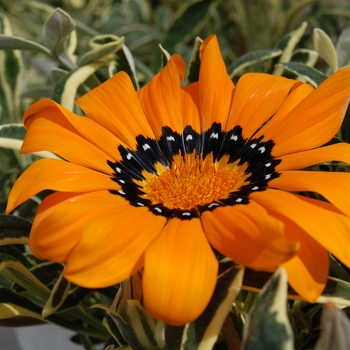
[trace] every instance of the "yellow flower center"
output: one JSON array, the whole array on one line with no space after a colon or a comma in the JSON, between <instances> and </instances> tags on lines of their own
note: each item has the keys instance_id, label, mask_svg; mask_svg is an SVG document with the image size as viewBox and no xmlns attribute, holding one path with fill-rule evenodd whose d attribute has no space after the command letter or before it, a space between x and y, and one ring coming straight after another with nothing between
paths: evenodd
<instances>
[{"instance_id":1,"label":"yellow flower center","mask_svg":"<svg viewBox=\"0 0 350 350\"><path fill-rule=\"evenodd\" d=\"M247 176L244 172L246 165L238 166L238 162L232 163L228 163L228 156L224 156L219 161L213 162L213 158L212 154L208 155L204 160L194 154L185 154L185 159L180 155L175 155L171 167L165 167L159 163L155 164L158 172L155 174L151 174L145 171L142 173L146 180L140 181L135 181L142 189L145 194L142 197L149 200L154 204L161 204L170 209L176 209L187 210L222 199L228 198L230 193L239 190Z\"/></svg>"}]
</instances>

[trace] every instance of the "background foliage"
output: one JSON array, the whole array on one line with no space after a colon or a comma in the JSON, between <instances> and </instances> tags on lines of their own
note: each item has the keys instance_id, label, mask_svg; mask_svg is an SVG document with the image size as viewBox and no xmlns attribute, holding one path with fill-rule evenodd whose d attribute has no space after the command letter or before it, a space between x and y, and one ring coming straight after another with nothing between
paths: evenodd
<instances>
[{"instance_id":1,"label":"background foliage","mask_svg":"<svg viewBox=\"0 0 350 350\"><path fill-rule=\"evenodd\" d=\"M0 213L4 214L8 194L17 177L34 161L41 157L58 157L48 152L30 155L18 155L25 131L21 123L23 113L30 104L41 98L51 98L77 113L82 113L74 104L75 99L103 82L120 70L125 70L131 77L136 89L148 83L174 53L180 54L188 64L186 84L197 80L199 67L198 51L201 40L216 33L230 75L235 82L246 71L266 72L300 79L316 86L338 69L350 65L350 6L347 1L327 0L245 0L230 1L198 0L185 1L173 0L66 0L26 1L0 0ZM329 304L321 321L322 307L298 301L292 291L288 291L285 273L279 270L265 285L271 274L246 270L243 278L242 268L222 262L218 285L222 287L214 296L203 317L181 329L152 323L140 303L136 308L150 328L150 343L152 348L181 349L211 348L214 344L216 349L237 349L242 345L244 349L310 349L349 349L349 308L341 312ZM43 192L22 205L13 212L13 216L0 216L0 315L3 325L24 323L49 322L74 330L78 334L72 340L81 344L87 349L94 349L95 343L104 343L109 350L115 347L126 348L131 345L134 350L146 348L139 341L124 300L119 300L115 309L103 306L91 311L90 306L96 304L111 305L119 286L93 291L73 286L62 277L62 265L38 260L25 250L32 220L38 205L49 192ZM332 300L344 306L350 306L350 271L330 256L331 276L320 302ZM347 115L341 130L332 142L350 142L350 116ZM336 163L318 165L313 170L349 171L348 165ZM230 304L235 300L229 318L217 312L219 305ZM122 315L129 321L126 326L117 315ZM160 328L165 335L164 339L157 337ZM23 319L12 317L17 315L31 317ZM215 337L208 341L210 332L214 332ZM287 292L291 298L286 306ZM280 329L272 334L270 329ZM333 331L338 336L330 338Z\"/></svg>"}]
</instances>

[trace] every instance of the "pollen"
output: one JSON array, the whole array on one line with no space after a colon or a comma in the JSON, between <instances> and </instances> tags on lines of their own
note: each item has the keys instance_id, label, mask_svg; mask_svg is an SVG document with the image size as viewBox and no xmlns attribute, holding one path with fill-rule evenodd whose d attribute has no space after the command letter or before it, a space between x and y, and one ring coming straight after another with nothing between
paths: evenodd
<instances>
[{"instance_id":1,"label":"pollen","mask_svg":"<svg viewBox=\"0 0 350 350\"><path fill-rule=\"evenodd\" d=\"M203 160L201 155L197 156L194 153L183 156L175 154L171 167L167 168L157 167L157 174L143 174L146 180L137 182L144 193L143 198L148 199L154 204L162 204L170 209L176 209L187 210L219 200L228 198L230 193L239 190L247 176L244 173L245 166L238 167L237 164L228 163L228 158L222 157L219 162L213 162L213 157L211 153Z\"/></svg>"}]
</instances>

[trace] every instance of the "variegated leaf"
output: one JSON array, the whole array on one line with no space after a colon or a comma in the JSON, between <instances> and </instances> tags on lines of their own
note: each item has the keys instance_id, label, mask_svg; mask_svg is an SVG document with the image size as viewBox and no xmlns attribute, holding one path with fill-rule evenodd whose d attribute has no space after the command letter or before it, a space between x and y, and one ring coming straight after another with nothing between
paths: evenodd
<instances>
[{"instance_id":1,"label":"variegated leaf","mask_svg":"<svg viewBox=\"0 0 350 350\"><path fill-rule=\"evenodd\" d=\"M297 29L283 36L280 40L277 45L277 49L281 49L283 51L281 56L279 58L278 63L285 63L289 62L292 56L292 54L296 46L297 45L304 34L307 27L307 23L303 22ZM275 75L282 75L284 68L280 66L276 66L272 74Z\"/></svg>"},{"instance_id":2,"label":"variegated leaf","mask_svg":"<svg viewBox=\"0 0 350 350\"><path fill-rule=\"evenodd\" d=\"M349 65L350 63L350 49L349 51L350 43L350 27L348 27L343 30L338 39L336 46L336 52L338 59L339 67L343 67Z\"/></svg>"},{"instance_id":3,"label":"variegated leaf","mask_svg":"<svg viewBox=\"0 0 350 350\"><path fill-rule=\"evenodd\" d=\"M80 59L78 65L83 66L97 60L102 59L112 60L114 55L111 55L116 52L122 48L124 44L124 37L120 37L109 35L105 35L103 36L98 36L92 39L93 41L90 45L93 49L84 54ZM98 42L101 42L101 44L97 45Z\"/></svg>"},{"instance_id":4,"label":"variegated leaf","mask_svg":"<svg viewBox=\"0 0 350 350\"><path fill-rule=\"evenodd\" d=\"M103 319L102 323L108 331L111 336L117 341L119 345L127 345L126 341L125 340L119 330L116 323L114 321L111 316L107 314Z\"/></svg>"},{"instance_id":5,"label":"variegated leaf","mask_svg":"<svg viewBox=\"0 0 350 350\"><path fill-rule=\"evenodd\" d=\"M219 275L216 287L211 300L202 315L195 321L186 325L184 331L182 339L181 350L190 350L194 349L203 350L209 350L214 346L223 324L227 316L231 309L234 300L241 289L244 271L243 266L232 266L221 274Z\"/></svg>"},{"instance_id":6,"label":"variegated leaf","mask_svg":"<svg viewBox=\"0 0 350 350\"><path fill-rule=\"evenodd\" d=\"M322 29L316 28L315 28L313 32L313 41L315 50L318 52L320 57L325 60L325 61L332 69L334 73L338 70L338 59L337 55L336 50L330 38Z\"/></svg>"},{"instance_id":7,"label":"variegated leaf","mask_svg":"<svg viewBox=\"0 0 350 350\"><path fill-rule=\"evenodd\" d=\"M243 334L243 350L294 350L292 329L287 316L287 273L283 268L279 268L271 278L262 290L254 307L250 312Z\"/></svg>"},{"instance_id":8,"label":"variegated leaf","mask_svg":"<svg viewBox=\"0 0 350 350\"><path fill-rule=\"evenodd\" d=\"M67 41L70 35L75 28L75 23L68 14L64 11L60 9L56 9L52 14L47 20L44 25L44 34L43 32L44 39L48 47L52 53L65 67L74 68L74 65L67 53Z\"/></svg>"},{"instance_id":9,"label":"variegated leaf","mask_svg":"<svg viewBox=\"0 0 350 350\"><path fill-rule=\"evenodd\" d=\"M303 78L309 83L315 87L316 87L322 83L327 77L326 75L314 68L308 66L302 63L294 62L289 62L287 63L282 63L276 64L276 67L281 66L285 69L295 74L299 75Z\"/></svg>"},{"instance_id":10,"label":"variegated leaf","mask_svg":"<svg viewBox=\"0 0 350 350\"><path fill-rule=\"evenodd\" d=\"M267 50L259 50L250 52L240 57L230 65L227 69L228 73L229 73L231 78L233 78L238 72L247 67L253 64L266 60L272 59L272 58L280 56L282 54L282 50L278 49L273 49L269 50L265 49Z\"/></svg>"},{"instance_id":11,"label":"variegated leaf","mask_svg":"<svg viewBox=\"0 0 350 350\"><path fill-rule=\"evenodd\" d=\"M170 60L171 56L168 51L163 48L161 44L158 45L158 46L161 52L161 69L163 69L169 60Z\"/></svg>"},{"instance_id":12,"label":"variegated leaf","mask_svg":"<svg viewBox=\"0 0 350 350\"><path fill-rule=\"evenodd\" d=\"M24 76L24 72L23 61L21 53L19 50L0 50L0 82L2 93L5 99L1 102L7 104L2 108L5 108L9 116L3 116L4 120L15 123L19 122L21 119L21 100L20 96L21 92L21 88ZM1 34L12 35L12 30L9 20L2 14L0 14L0 22Z\"/></svg>"},{"instance_id":13,"label":"variegated leaf","mask_svg":"<svg viewBox=\"0 0 350 350\"><path fill-rule=\"evenodd\" d=\"M63 273L61 273L52 290L49 298L44 307L42 311L42 317L45 318L57 311L62 305L64 302L68 294L70 287L70 282L66 280L63 276Z\"/></svg>"},{"instance_id":14,"label":"variegated leaf","mask_svg":"<svg viewBox=\"0 0 350 350\"><path fill-rule=\"evenodd\" d=\"M50 55L50 50L49 50L44 46L34 41L27 39L10 35L0 34L0 50L25 50L44 53L48 55Z\"/></svg>"},{"instance_id":15,"label":"variegated leaf","mask_svg":"<svg viewBox=\"0 0 350 350\"><path fill-rule=\"evenodd\" d=\"M191 83L195 82L199 80L199 76L200 60L199 55L200 47L203 41L201 38L197 37L196 36L192 52L191 58L188 65L187 66L186 76L185 80L187 84L187 85Z\"/></svg>"},{"instance_id":16,"label":"variegated leaf","mask_svg":"<svg viewBox=\"0 0 350 350\"><path fill-rule=\"evenodd\" d=\"M4 245L15 244L28 244L29 235L31 228L31 223L25 219L17 217L10 215L0 215L0 246Z\"/></svg>"}]
</instances>

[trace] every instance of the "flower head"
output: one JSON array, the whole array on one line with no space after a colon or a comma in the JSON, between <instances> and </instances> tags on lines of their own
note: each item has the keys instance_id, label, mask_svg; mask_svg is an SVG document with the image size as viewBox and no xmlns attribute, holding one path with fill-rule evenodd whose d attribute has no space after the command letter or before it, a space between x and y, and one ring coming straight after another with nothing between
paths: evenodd
<instances>
[{"instance_id":1,"label":"flower head","mask_svg":"<svg viewBox=\"0 0 350 350\"><path fill-rule=\"evenodd\" d=\"M197 318L209 302L216 283L218 264L211 246L229 258L253 268L270 269L282 266L288 271L290 285L308 301L314 302L324 289L328 273L328 251L350 267L350 205L348 200L350 174L304 171L296 170L330 160L350 162L350 146L344 143L321 147L333 137L341 125L350 97L350 69L339 71L314 90L310 85L282 77L253 73L242 76L236 88L227 74L216 39L213 35L202 43L199 81L184 87L180 85L185 73L185 64L179 56L174 55L161 72L147 85L136 93L127 74L120 73L76 101L89 118L78 116L50 100L42 100L31 106L25 113L24 124L28 130L21 152L52 151L66 160L45 159L38 161L28 168L15 184L8 202L8 211L44 189L58 191L44 199L35 218L30 238L30 248L39 258L66 263L65 277L78 285L95 288L105 287L123 281L144 266L143 289L145 306L154 317L172 325L181 325ZM302 191L318 192L329 202L307 198L293 193Z\"/></svg>"}]
</instances>

